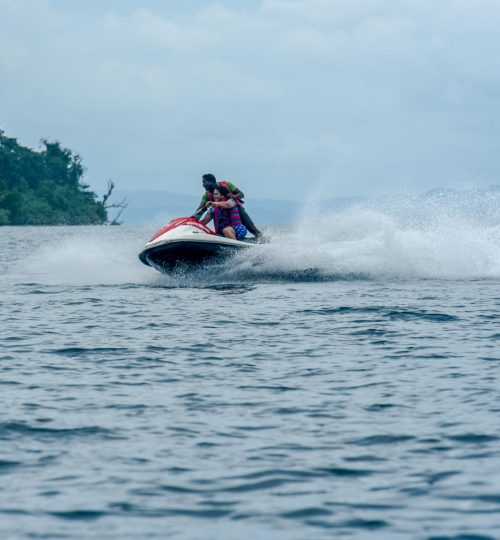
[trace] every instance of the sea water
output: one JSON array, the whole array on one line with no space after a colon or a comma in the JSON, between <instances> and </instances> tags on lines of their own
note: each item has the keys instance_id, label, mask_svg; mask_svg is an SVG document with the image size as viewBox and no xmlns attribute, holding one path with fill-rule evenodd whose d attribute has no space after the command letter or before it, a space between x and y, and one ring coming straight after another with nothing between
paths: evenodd
<instances>
[{"instance_id":1,"label":"sea water","mask_svg":"<svg viewBox=\"0 0 500 540\"><path fill-rule=\"evenodd\" d=\"M261 539L373 538L378 539L498 539L500 528L500 229L494 215L471 216L455 211L399 208L395 209L351 208L337 214L317 216L305 212L299 224L266 230L270 241L226 266L165 276L140 264L136 256L157 226L0 228L0 335L0 538L137 539Z\"/></svg>"}]
</instances>

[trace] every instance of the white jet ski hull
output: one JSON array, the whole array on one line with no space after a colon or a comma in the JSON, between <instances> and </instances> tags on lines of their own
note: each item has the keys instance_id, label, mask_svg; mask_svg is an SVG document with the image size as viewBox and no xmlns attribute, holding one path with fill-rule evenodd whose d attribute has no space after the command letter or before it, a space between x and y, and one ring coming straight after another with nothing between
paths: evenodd
<instances>
[{"instance_id":1,"label":"white jet ski hull","mask_svg":"<svg viewBox=\"0 0 500 540\"><path fill-rule=\"evenodd\" d=\"M163 272L173 271L176 267L190 267L223 262L242 250L254 247L252 241L240 241L218 236L194 218L179 218L169 223L166 227L156 233L146 245L139 255L139 259L145 264Z\"/></svg>"}]
</instances>

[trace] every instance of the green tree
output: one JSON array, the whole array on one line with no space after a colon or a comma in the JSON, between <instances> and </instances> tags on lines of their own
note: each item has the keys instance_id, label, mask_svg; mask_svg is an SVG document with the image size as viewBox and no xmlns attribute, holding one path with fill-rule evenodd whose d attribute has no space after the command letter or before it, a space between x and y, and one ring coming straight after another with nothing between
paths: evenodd
<instances>
[{"instance_id":1,"label":"green tree","mask_svg":"<svg viewBox=\"0 0 500 540\"><path fill-rule=\"evenodd\" d=\"M106 223L108 219L106 206L82 181L85 169L79 155L64 147L58 142L42 141L42 148L38 151L20 145L15 138L7 137L0 129L0 225L47 225L64 224L73 225Z\"/></svg>"}]
</instances>

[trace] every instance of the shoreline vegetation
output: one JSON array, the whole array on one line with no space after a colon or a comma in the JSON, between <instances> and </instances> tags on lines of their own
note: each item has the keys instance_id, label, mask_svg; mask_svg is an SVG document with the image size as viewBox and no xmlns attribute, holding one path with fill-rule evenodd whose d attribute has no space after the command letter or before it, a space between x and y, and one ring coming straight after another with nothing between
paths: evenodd
<instances>
[{"instance_id":1,"label":"shoreline vegetation","mask_svg":"<svg viewBox=\"0 0 500 540\"><path fill-rule=\"evenodd\" d=\"M125 199L118 203L108 202L115 185L110 179L107 186L107 192L101 200L82 180L86 170L79 155L64 147L57 141L53 142L43 139L41 149L37 151L19 144L17 139L9 137L0 128L0 225L78 225L119 224L118 219L127 204ZM117 216L109 222L108 211L111 207L119 209Z\"/></svg>"}]
</instances>

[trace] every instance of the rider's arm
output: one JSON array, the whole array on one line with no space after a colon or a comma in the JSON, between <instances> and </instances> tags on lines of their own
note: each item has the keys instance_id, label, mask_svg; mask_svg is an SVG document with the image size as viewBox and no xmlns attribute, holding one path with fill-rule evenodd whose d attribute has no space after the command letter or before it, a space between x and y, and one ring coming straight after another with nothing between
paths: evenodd
<instances>
[{"instance_id":1,"label":"rider's arm","mask_svg":"<svg viewBox=\"0 0 500 540\"><path fill-rule=\"evenodd\" d=\"M238 200L242 200L244 197L244 193L237 188L235 188L235 190L231 193L233 193L234 199Z\"/></svg>"},{"instance_id":2,"label":"rider's arm","mask_svg":"<svg viewBox=\"0 0 500 540\"><path fill-rule=\"evenodd\" d=\"M226 201L212 202L211 205L216 206L223 208L232 208L235 204L233 200L231 199L230 199Z\"/></svg>"},{"instance_id":3,"label":"rider's arm","mask_svg":"<svg viewBox=\"0 0 500 540\"><path fill-rule=\"evenodd\" d=\"M226 182L227 186L230 190L233 195L235 200L242 200L244 197L244 193L237 187L231 182Z\"/></svg>"},{"instance_id":4,"label":"rider's arm","mask_svg":"<svg viewBox=\"0 0 500 540\"><path fill-rule=\"evenodd\" d=\"M207 225L213 218L213 213L209 211L208 211L204 217L200 221L203 225Z\"/></svg>"},{"instance_id":5,"label":"rider's arm","mask_svg":"<svg viewBox=\"0 0 500 540\"><path fill-rule=\"evenodd\" d=\"M202 216L206 208L206 204L209 198L205 195L203 195L199 205L191 217L194 217L198 219Z\"/></svg>"}]
</instances>

